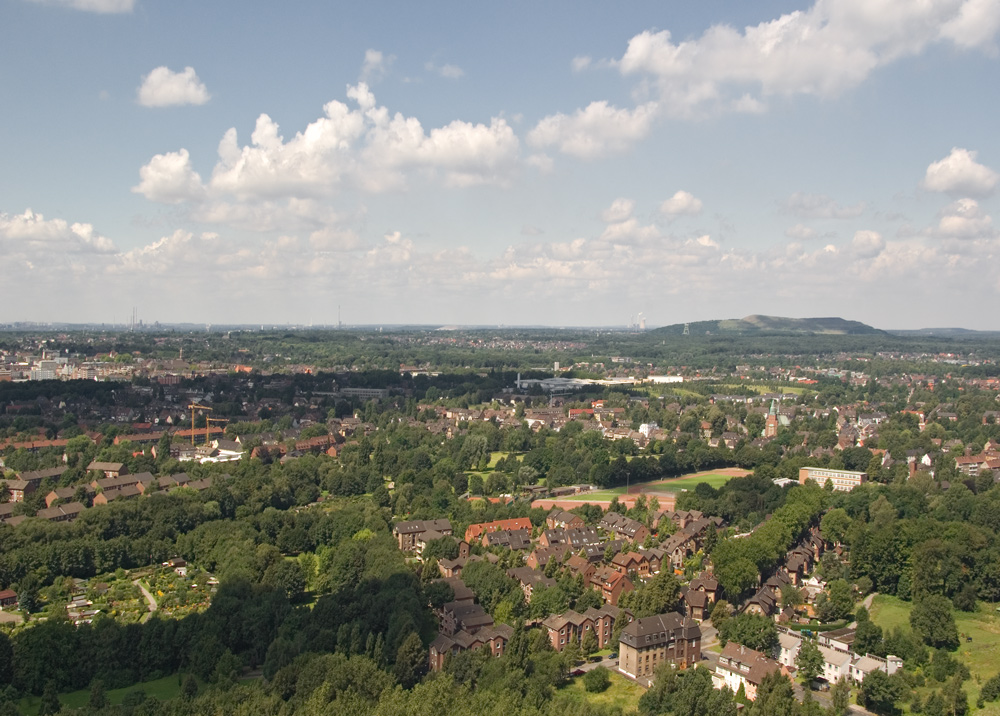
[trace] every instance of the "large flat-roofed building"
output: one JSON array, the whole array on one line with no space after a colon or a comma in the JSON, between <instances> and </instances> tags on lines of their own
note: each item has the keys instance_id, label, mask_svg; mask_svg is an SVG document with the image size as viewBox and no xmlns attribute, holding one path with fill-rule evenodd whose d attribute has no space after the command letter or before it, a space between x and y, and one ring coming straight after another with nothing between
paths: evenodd
<instances>
[{"instance_id":1,"label":"large flat-roofed building","mask_svg":"<svg viewBox=\"0 0 1000 716\"><path fill-rule=\"evenodd\" d=\"M830 480L833 485L833 489L839 491L850 491L867 481L867 474L863 472L833 469L818 467L802 467L799 471L799 484L805 484L807 480L812 479L822 487Z\"/></svg>"},{"instance_id":2,"label":"large flat-roofed building","mask_svg":"<svg viewBox=\"0 0 1000 716\"><path fill-rule=\"evenodd\" d=\"M623 628L620 639L619 671L633 678L652 678L658 666L664 663L670 663L679 668L691 667L701 660L701 630L696 622L675 612L663 614L634 620Z\"/></svg>"}]
</instances>

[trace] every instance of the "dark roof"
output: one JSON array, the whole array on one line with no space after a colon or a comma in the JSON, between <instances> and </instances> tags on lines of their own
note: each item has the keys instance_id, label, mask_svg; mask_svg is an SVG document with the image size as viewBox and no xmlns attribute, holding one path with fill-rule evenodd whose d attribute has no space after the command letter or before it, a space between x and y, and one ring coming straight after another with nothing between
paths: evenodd
<instances>
[{"instance_id":1,"label":"dark roof","mask_svg":"<svg viewBox=\"0 0 1000 716\"><path fill-rule=\"evenodd\" d=\"M688 640L701 637L700 627L692 619L683 617L675 612L668 613L634 620L623 629L621 635L621 642L635 648L643 648L683 639Z\"/></svg>"}]
</instances>

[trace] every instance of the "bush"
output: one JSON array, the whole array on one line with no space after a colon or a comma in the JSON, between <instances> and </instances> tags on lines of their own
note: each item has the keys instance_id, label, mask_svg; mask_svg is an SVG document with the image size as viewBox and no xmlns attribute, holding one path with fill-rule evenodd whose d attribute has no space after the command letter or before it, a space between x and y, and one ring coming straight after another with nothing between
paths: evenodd
<instances>
[{"instance_id":1,"label":"bush","mask_svg":"<svg viewBox=\"0 0 1000 716\"><path fill-rule=\"evenodd\" d=\"M582 679L586 691L592 693L600 693L607 689L610 685L610 671L605 667L599 666L583 675Z\"/></svg>"}]
</instances>

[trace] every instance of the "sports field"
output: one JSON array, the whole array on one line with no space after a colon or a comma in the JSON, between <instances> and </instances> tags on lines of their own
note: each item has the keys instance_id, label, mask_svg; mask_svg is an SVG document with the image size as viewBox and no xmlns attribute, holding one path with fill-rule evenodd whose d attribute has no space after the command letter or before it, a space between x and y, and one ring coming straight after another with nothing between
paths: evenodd
<instances>
[{"instance_id":1,"label":"sports field","mask_svg":"<svg viewBox=\"0 0 1000 716\"><path fill-rule=\"evenodd\" d=\"M727 469L723 471L700 473L684 477L645 483L632 484L628 488L628 494L680 492L687 490L692 490L700 483L704 482L716 489L735 477L748 473L742 470L734 469ZM595 502L610 501L616 496L620 497L626 494L626 486L613 488L563 497L559 500L579 502Z\"/></svg>"}]
</instances>

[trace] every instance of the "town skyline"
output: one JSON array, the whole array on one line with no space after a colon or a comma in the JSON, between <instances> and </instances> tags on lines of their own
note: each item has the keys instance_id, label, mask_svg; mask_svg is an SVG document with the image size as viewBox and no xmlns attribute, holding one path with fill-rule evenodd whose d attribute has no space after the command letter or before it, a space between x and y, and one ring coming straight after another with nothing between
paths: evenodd
<instances>
[{"instance_id":1,"label":"town skyline","mask_svg":"<svg viewBox=\"0 0 1000 716\"><path fill-rule=\"evenodd\" d=\"M852 0L685 6L643 2L623 11L596 3L474 8L452 5L333 8L315 2L288 8L223 3L210 8L136 0L8 0L0 56L8 99L0 124L5 170L0 177L0 243L6 256L8 301L0 322L122 323L134 305L145 322L242 325L623 326L642 313L649 327L750 315L841 316L883 329L962 328L996 331L1000 238L991 216L998 210L1000 143L993 126L1000 2L965 0L871 4Z\"/></svg>"}]
</instances>

